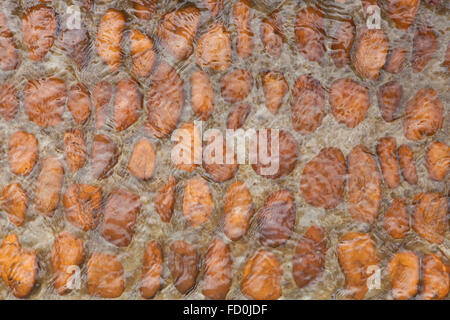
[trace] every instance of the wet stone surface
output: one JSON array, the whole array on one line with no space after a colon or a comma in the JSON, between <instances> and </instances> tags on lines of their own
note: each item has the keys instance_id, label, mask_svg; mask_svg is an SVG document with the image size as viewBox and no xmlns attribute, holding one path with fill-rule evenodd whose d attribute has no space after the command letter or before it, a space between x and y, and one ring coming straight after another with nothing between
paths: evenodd
<instances>
[{"instance_id":1,"label":"wet stone surface","mask_svg":"<svg viewBox=\"0 0 450 320\"><path fill-rule=\"evenodd\" d=\"M383 34L364 33L366 14L360 1L232 0L108 0L83 1L57 0L48 2L3 0L0 4L0 96L0 237L0 267L5 273L0 281L0 299L63 299L117 298L122 299L191 299L220 298L341 299L448 298L450 256L448 147L450 143L449 36L449 1L382 1L380 25ZM225 179L213 175L218 169L198 164L190 170L173 165L171 133L181 125L204 119L203 130L215 128L224 133L227 127L282 129L297 148L286 148L281 171L269 178L259 175L258 165L242 164ZM81 286L64 291L65 263L79 265ZM82 28L76 32L67 27L69 7L81 5ZM332 147L342 153L314 175L314 163L323 163L320 151ZM263 206L271 194L288 193L288 209ZM385 136L396 140L387 160L380 159L377 146ZM392 164L396 181L388 188L383 163ZM412 266L402 267L402 252L411 252ZM310 236L312 226L323 231L323 241ZM369 288L366 279L378 274L381 280ZM359 275L358 266L371 267L369 274ZM8 280L8 274L22 281L22 287ZM392 279L396 275L409 277L404 283ZM59 253L65 246L78 249L73 252ZM267 219L259 219L262 211L270 211ZM301 265L312 260L311 271ZM360 251L352 249L353 243L362 246ZM396 84L390 91L384 84ZM243 193L231 199L238 189Z\"/></svg>"}]
</instances>

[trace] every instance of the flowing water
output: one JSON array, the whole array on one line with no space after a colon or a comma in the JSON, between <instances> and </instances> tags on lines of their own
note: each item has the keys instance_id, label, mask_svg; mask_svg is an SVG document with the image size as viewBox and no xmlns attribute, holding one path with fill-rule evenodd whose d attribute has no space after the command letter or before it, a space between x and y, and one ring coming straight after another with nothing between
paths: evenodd
<instances>
[{"instance_id":1,"label":"flowing water","mask_svg":"<svg viewBox=\"0 0 450 320\"><path fill-rule=\"evenodd\" d=\"M134 143L146 134L144 128L145 110L134 125L119 134L110 122L103 132L113 137L121 149L121 155L112 175L101 181L93 181L87 164L75 175L66 169L62 194L72 182L90 183L101 186L105 198L117 186L125 187L139 194L143 205L132 242L128 247L118 248L102 239L99 228L88 232L78 230L66 221L61 202L52 218L44 218L30 204L24 225L18 228L8 222L7 215L0 210L0 239L14 232L23 246L37 251L39 262L39 278L30 299L93 299L87 294L84 263L81 289L59 297L52 287L51 250L55 236L64 229L85 240L87 255L95 251L109 252L117 255L124 267L126 288L120 299L140 299L139 283L145 246L152 239L160 241L165 256L162 288L154 299L204 299L201 292L202 266L195 288L186 295L181 295L173 285L167 262L168 247L173 240L182 239L193 244L203 257L210 242L216 236L230 243L233 259L233 283L227 299L245 298L240 291L240 279L246 262L260 245L255 218L246 237L236 242L229 241L223 233L223 217L224 195L228 186L235 180L245 181L252 194L255 208L260 208L269 194L284 187L294 194L297 207L297 215L294 233L286 244L269 250L276 254L284 270L282 299L343 299L344 276L337 260L336 245L341 236L350 231L369 232L376 241L381 270L381 287L370 291L366 297L376 299L392 299L386 265L393 254L402 249L412 250L419 253L439 253L447 264L450 260L450 231L446 235L446 240L439 246L428 243L410 229L405 239L395 241L383 230L382 215L394 197L405 197L410 205L413 196L422 191L435 191L448 194L450 187L448 177L441 182L430 181L425 165L425 149L432 141L439 140L449 144L450 122L448 118L450 97L448 71L442 64L447 46L450 40L450 2L444 1L436 8L421 3L414 25L406 31L397 30L382 12L381 28L387 33L391 48L403 46L409 50L403 71L395 75L382 71L377 82L357 78L351 65L337 70L328 52L320 63L307 61L297 50L294 32L295 13L306 4L316 4L326 14L327 46L328 50L339 19L352 16L358 29L366 23L360 1L345 0L341 3L335 1L253 0L253 13L252 28L255 35L253 55L246 60L240 59L233 44L233 68L248 68L256 81L250 94L245 100L253 108L243 128L281 128L287 130L296 138L300 153L296 168L288 176L275 180L266 179L255 174L250 165L241 165L234 178L223 183L208 182L213 195L215 208L212 217L202 227L195 229L184 219L181 206L184 184L189 176L206 175L202 166L192 173L179 172L171 165L170 152L172 145L170 138L158 139L150 138L157 154L156 168L152 179L144 182L133 177L126 168ZM341 149L346 157L354 146L364 143L374 154L377 141L387 135L395 137L398 146L405 143L413 148L419 179L418 185L412 186L402 179L399 188L390 190L383 184L383 198L379 216L374 224L370 226L355 222L346 210L347 191L343 203L328 211L308 205L299 192L299 181L304 165L324 147L331 146ZM82 16L91 37L90 63L81 73L55 45L40 63L28 60L26 50L22 43L21 21L23 10L39 1L27 1L1 0L0 8L6 15L21 55L22 64L13 72L0 72L0 83L9 82L15 84L22 102L22 91L28 80L53 75L64 80L68 88L79 80L91 89L101 79L117 84L121 78L131 78L129 54L124 57L125 63L118 72L111 73L97 55L94 43L98 22L109 7L123 10L127 16L127 29L136 28L151 36L156 44L158 55L175 66L184 82L186 97L180 122L196 120L190 104L189 75L197 68L195 52L184 62L177 62L158 45L156 34L159 20L165 12L183 5L185 1L160 0L157 12L149 22L135 19L129 1L111 0L96 0L93 8ZM321 125L313 134L304 136L293 129L290 117L291 91L287 94L281 108L275 116L266 109L259 74L268 70L282 71L291 89L299 75L310 73L328 90L334 80L347 76L366 85L370 94L370 107L366 117L355 129L349 129L335 121L326 97L326 114ZM437 91L444 106L446 120L442 129L433 136L416 142L406 140L403 133L402 118L389 123L383 120L377 104L376 93L380 85L394 79L401 83L404 91L400 113L404 114L405 104L420 89L430 86ZM62 137L67 128L82 127L89 149L96 131L93 112L87 123L78 127L66 107L63 122L52 128L43 129L28 120L21 103L17 117L9 123L0 118L0 187L12 182L19 182L31 199L38 172L39 163L28 177L15 176L9 170L7 153L9 136L17 130L25 130L34 134L39 141L39 158L54 154L63 160ZM324 274L305 288L297 289L292 276L292 260L296 244L307 228L314 224L324 227L329 235L329 241ZM432 25L438 37L439 47L424 71L414 74L410 62L413 34L416 26L421 24ZM286 39L281 57L275 60L265 52L259 34L260 22L277 7L280 11ZM171 223L163 223L154 209L154 201L157 190L166 183L171 172L177 179L175 211ZM225 129L225 121L231 106L221 98L219 82L224 73L209 72L215 93L214 113L204 124L205 128ZM225 22L235 44L236 32L231 13L234 0L224 0L224 9L217 18ZM203 33L212 20L201 0L190 0L202 11L202 22L196 37ZM73 1L62 0L51 3L59 15L64 14ZM152 86L150 78L138 80L144 96L144 109L147 99L146 94ZM0 286L0 299L14 299L2 280Z\"/></svg>"}]
</instances>

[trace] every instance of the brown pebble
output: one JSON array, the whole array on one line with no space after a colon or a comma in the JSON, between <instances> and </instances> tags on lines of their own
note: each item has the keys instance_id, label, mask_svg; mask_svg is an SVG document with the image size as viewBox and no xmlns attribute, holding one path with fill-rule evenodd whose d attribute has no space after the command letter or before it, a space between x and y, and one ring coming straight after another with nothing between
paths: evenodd
<instances>
[{"instance_id":1,"label":"brown pebble","mask_svg":"<svg viewBox=\"0 0 450 320\"><path fill-rule=\"evenodd\" d=\"M407 50L404 48L395 48L388 54L386 63L384 66L384 70L390 73L395 74L399 73L403 68L405 59L406 59Z\"/></svg>"},{"instance_id":2,"label":"brown pebble","mask_svg":"<svg viewBox=\"0 0 450 320\"><path fill-rule=\"evenodd\" d=\"M310 75L301 75L297 80L293 93L293 97L291 107L291 119L294 129L304 135L311 134L320 126L325 115L325 91L320 82Z\"/></svg>"},{"instance_id":3,"label":"brown pebble","mask_svg":"<svg viewBox=\"0 0 450 320\"><path fill-rule=\"evenodd\" d=\"M128 190L117 188L111 192L105 204L103 216L102 229L102 235L106 240L115 245L121 247L125 247L129 245L132 239L135 227L135 223L142 206L139 195L136 194Z\"/></svg>"},{"instance_id":4,"label":"brown pebble","mask_svg":"<svg viewBox=\"0 0 450 320\"><path fill-rule=\"evenodd\" d=\"M126 19L123 12L113 8L109 8L101 19L97 29L96 46L98 55L108 66L110 71L113 72L117 71L123 62L122 42L123 34L126 24Z\"/></svg>"},{"instance_id":5,"label":"brown pebble","mask_svg":"<svg viewBox=\"0 0 450 320\"><path fill-rule=\"evenodd\" d=\"M419 262L419 257L414 252L408 251L404 251L395 254L389 262L388 268L392 290L392 295L395 300L406 300L414 297L418 293L419 283L419 275L420 271Z\"/></svg>"},{"instance_id":6,"label":"brown pebble","mask_svg":"<svg viewBox=\"0 0 450 320\"><path fill-rule=\"evenodd\" d=\"M3 83L5 84L0 85L0 114L5 121L9 121L15 118L16 115L19 108L19 100L16 89L15 89L14 85L7 83Z\"/></svg>"},{"instance_id":7,"label":"brown pebble","mask_svg":"<svg viewBox=\"0 0 450 320\"><path fill-rule=\"evenodd\" d=\"M193 41L200 23L201 15L200 11L193 5L187 5L169 12L164 15L158 25L158 37L163 47L177 60L185 60L193 53Z\"/></svg>"},{"instance_id":8,"label":"brown pebble","mask_svg":"<svg viewBox=\"0 0 450 320\"><path fill-rule=\"evenodd\" d=\"M141 295L144 299L150 299L154 297L160 288L162 279L163 267L163 258L162 249L159 243L153 240L148 242L145 252L144 257L141 280L141 285L140 289Z\"/></svg>"},{"instance_id":9,"label":"brown pebble","mask_svg":"<svg viewBox=\"0 0 450 320\"><path fill-rule=\"evenodd\" d=\"M399 186L400 182L399 165L397 160L396 147L396 142L395 138L391 137L384 137L379 140L377 146L377 152L379 159L384 180L389 189L393 189Z\"/></svg>"},{"instance_id":10,"label":"brown pebble","mask_svg":"<svg viewBox=\"0 0 450 320\"><path fill-rule=\"evenodd\" d=\"M204 4L206 8L210 11L212 16L215 17L220 13L222 12L223 8L223 0L204 0Z\"/></svg>"},{"instance_id":11,"label":"brown pebble","mask_svg":"<svg viewBox=\"0 0 450 320\"><path fill-rule=\"evenodd\" d=\"M331 46L331 56L337 68L341 68L349 64L351 57L351 51L355 38L356 28L354 22L352 18L342 20L337 28L336 32L335 32Z\"/></svg>"},{"instance_id":12,"label":"brown pebble","mask_svg":"<svg viewBox=\"0 0 450 320\"><path fill-rule=\"evenodd\" d=\"M358 32L352 57L353 66L360 77L369 79L374 81L378 79L380 70L385 64L389 46L388 39L385 32L381 29L370 29L364 28Z\"/></svg>"},{"instance_id":13,"label":"brown pebble","mask_svg":"<svg viewBox=\"0 0 450 320\"><path fill-rule=\"evenodd\" d=\"M106 123L108 117L110 112L110 102L112 97L113 91L112 85L105 81L100 81L93 87L93 100L95 109L96 125L96 129L102 129Z\"/></svg>"},{"instance_id":14,"label":"brown pebble","mask_svg":"<svg viewBox=\"0 0 450 320\"><path fill-rule=\"evenodd\" d=\"M264 46L266 52L273 58L278 59L281 55L283 48L284 37L282 29L282 21L281 16L278 10L276 10L271 13L261 22L260 29L260 36Z\"/></svg>"},{"instance_id":15,"label":"brown pebble","mask_svg":"<svg viewBox=\"0 0 450 320\"><path fill-rule=\"evenodd\" d=\"M175 189L176 181L173 175L169 175L168 183L158 190L155 200L155 210L159 215L162 221L167 223L170 222L173 213L175 202Z\"/></svg>"},{"instance_id":16,"label":"brown pebble","mask_svg":"<svg viewBox=\"0 0 450 320\"><path fill-rule=\"evenodd\" d=\"M162 138L170 134L175 129L182 111L185 97L183 89L183 82L175 69L164 61L156 69L152 77L153 85L147 95L147 108L148 112L145 126L149 134L157 138Z\"/></svg>"},{"instance_id":17,"label":"brown pebble","mask_svg":"<svg viewBox=\"0 0 450 320\"><path fill-rule=\"evenodd\" d=\"M1 277L14 296L18 298L25 298L29 296L38 278L38 260L35 251L22 248L21 244L19 242L16 234L10 234L3 239L0 248L0 263Z\"/></svg>"},{"instance_id":18,"label":"brown pebble","mask_svg":"<svg viewBox=\"0 0 450 320\"><path fill-rule=\"evenodd\" d=\"M183 215L194 227L198 227L204 223L209 219L212 214L214 207L213 198L209 187L207 183L203 178L194 177L187 180L184 190L183 201Z\"/></svg>"},{"instance_id":19,"label":"brown pebble","mask_svg":"<svg viewBox=\"0 0 450 320\"><path fill-rule=\"evenodd\" d=\"M20 58L18 54L17 47L11 31L8 25L8 21L4 13L0 11L0 69L4 71L4 72L9 71L16 69L20 62Z\"/></svg>"},{"instance_id":20,"label":"brown pebble","mask_svg":"<svg viewBox=\"0 0 450 320\"><path fill-rule=\"evenodd\" d=\"M323 273L325 266L326 255L328 238L326 232L322 227L316 226L311 226L304 235L297 245L293 259L292 271L293 277L298 288L302 288L306 286Z\"/></svg>"},{"instance_id":21,"label":"brown pebble","mask_svg":"<svg viewBox=\"0 0 450 320\"><path fill-rule=\"evenodd\" d=\"M97 227L102 211L102 192L100 187L91 185L74 183L69 186L66 191L63 198L63 203L65 210L65 214L67 221L76 227L84 231L92 230Z\"/></svg>"},{"instance_id":22,"label":"brown pebble","mask_svg":"<svg viewBox=\"0 0 450 320\"><path fill-rule=\"evenodd\" d=\"M148 37L140 31L136 29L132 29L130 37L130 53L132 60L132 73L138 77L142 77L144 78L149 77L153 69L156 64L157 59L157 55L155 51L152 39Z\"/></svg>"},{"instance_id":23,"label":"brown pebble","mask_svg":"<svg viewBox=\"0 0 450 320\"><path fill-rule=\"evenodd\" d=\"M331 85L329 97L329 102L334 116L337 121L344 124L349 128L354 128L362 121L363 121L370 106L370 102L368 89L360 84L348 78L343 78L338 80L337 80Z\"/></svg>"},{"instance_id":24,"label":"brown pebble","mask_svg":"<svg viewBox=\"0 0 450 320\"><path fill-rule=\"evenodd\" d=\"M414 97L407 103L406 110L406 114L403 120L404 134L407 139L415 141L424 139L425 137L434 135L438 130L442 128L444 119L444 107L436 91L431 88L426 88L418 91Z\"/></svg>"},{"instance_id":25,"label":"brown pebble","mask_svg":"<svg viewBox=\"0 0 450 320\"><path fill-rule=\"evenodd\" d=\"M426 165L430 178L439 181L443 181L445 178L450 168L450 147L446 144L442 142L438 141L433 141L428 147L426 153Z\"/></svg>"},{"instance_id":26,"label":"brown pebble","mask_svg":"<svg viewBox=\"0 0 450 320\"><path fill-rule=\"evenodd\" d=\"M10 224L11 223L18 227L24 224L28 207L28 199L27 195L19 183L10 183L3 188L0 197L0 207L7 213Z\"/></svg>"},{"instance_id":27,"label":"brown pebble","mask_svg":"<svg viewBox=\"0 0 450 320\"><path fill-rule=\"evenodd\" d=\"M120 297L125 289L124 272L122 264L115 255L94 252L87 263L87 281L88 293L93 296L110 299Z\"/></svg>"},{"instance_id":28,"label":"brown pebble","mask_svg":"<svg viewBox=\"0 0 450 320\"><path fill-rule=\"evenodd\" d=\"M287 131L283 130L279 130L277 135L274 129L267 129L265 132L260 130L256 131L257 145L257 149L258 155L255 160L257 160L252 165L253 170L259 175L266 178L275 179L289 175L293 171L296 166L299 155L298 145L296 139ZM276 151L276 143L272 144L272 135L278 138L278 154L276 153L272 156L272 147ZM266 148L266 152L261 151L263 154L261 158L259 147Z\"/></svg>"},{"instance_id":29,"label":"brown pebble","mask_svg":"<svg viewBox=\"0 0 450 320\"><path fill-rule=\"evenodd\" d=\"M236 45L237 53L241 58L245 59L252 55L253 47L254 47L253 36L254 35L251 29L251 22L253 17L251 5L248 0L240 0L234 4L232 12L233 18L237 32L237 38Z\"/></svg>"},{"instance_id":30,"label":"brown pebble","mask_svg":"<svg viewBox=\"0 0 450 320\"><path fill-rule=\"evenodd\" d=\"M287 242L291 235L295 226L296 214L296 207L295 200L291 192L287 190L280 190L269 195L265 202L263 207L261 207L257 213L258 223L258 228L260 235L259 239L262 245L266 246L275 247L279 246Z\"/></svg>"},{"instance_id":31,"label":"brown pebble","mask_svg":"<svg viewBox=\"0 0 450 320\"><path fill-rule=\"evenodd\" d=\"M343 201L346 181L346 176L347 172L345 158L340 149L329 147L323 149L312 159L304 167L300 181L300 189L302 196L308 204L317 207L322 207L327 210L334 208Z\"/></svg>"},{"instance_id":32,"label":"brown pebble","mask_svg":"<svg viewBox=\"0 0 450 320\"><path fill-rule=\"evenodd\" d=\"M448 295L450 287L450 280L449 271L443 262L440 256L433 254L425 254L422 259L422 290L421 294L423 299L428 300L440 300L445 299Z\"/></svg>"},{"instance_id":33,"label":"brown pebble","mask_svg":"<svg viewBox=\"0 0 450 320\"><path fill-rule=\"evenodd\" d=\"M94 138L92 145L91 158L91 172L94 179L101 179L105 178L110 175L112 170L117 163L119 158L120 152L116 144L108 136L101 134L97 134Z\"/></svg>"},{"instance_id":34,"label":"brown pebble","mask_svg":"<svg viewBox=\"0 0 450 320\"><path fill-rule=\"evenodd\" d=\"M199 257L195 248L190 244L181 240L177 240L171 244L168 260L168 264L173 280L174 285L181 294L185 294L193 287L194 287L199 270Z\"/></svg>"},{"instance_id":35,"label":"brown pebble","mask_svg":"<svg viewBox=\"0 0 450 320\"><path fill-rule=\"evenodd\" d=\"M394 23L398 29L406 30L413 24L419 5L419 0L388 0L385 5L385 9L388 16Z\"/></svg>"},{"instance_id":36,"label":"brown pebble","mask_svg":"<svg viewBox=\"0 0 450 320\"><path fill-rule=\"evenodd\" d=\"M229 129L235 130L239 129L243 127L251 111L251 107L249 104L245 103L241 103L234 106L233 106L228 115L226 123L226 128Z\"/></svg>"},{"instance_id":37,"label":"brown pebble","mask_svg":"<svg viewBox=\"0 0 450 320\"><path fill-rule=\"evenodd\" d=\"M282 294L282 287L281 282L283 274L283 270L277 257L271 252L266 250L260 249L253 254L253 255L247 262L244 269L241 281L241 291L247 298L255 300L276 300L280 298Z\"/></svg>"},{"instance_id":38,"label":"brown pebble","mask_svg":"<svg viewBox=\"0 0 450 320\"><path fill-rule=\"evenodd\" d=\"M394 198L390 206L384 214L383 220L383 224L384 228L391 237L395 239L403 239L406 235L410 228L409 223L409 215L408 210L405 199L401 198Z\"/></svg>"},{"instance_id":39,"label":"brown pebble","mask_svg":"<svg viewBox=\"0 0 450 320\"><path fill-rule=\"evenodd\" d=\"M396 111L398 108L402 99L403 93L403 88L401 84L394 80L386 83L379 87L377 93L378 105L380 109L383 119L388 122L391 122L397 119Z\"/></svg>"},{"instance_id":40,"label":"brown pebble","mask_svg":"<svg viewBox=\"0 0 450 320\"><path fill-rule=\"evenodd\" d=\"M264 96L265 100L265 104L267 108L271 113L275 115L280 108L283 102L283 100L289 89L287 82L284 76L281 72L277 71L270 71L261 73L261 79Z\"/></svg>"},{"instance_id":41,"label":"brown pebble","mask_svg":"<svg viewBox=\"0 0 450 320\"><path fill-rule=\"evenodd\" d=\"M128 165L128 169L132 175L140 179L147 180L151 178L154 172L156 156L152 143L146 138L141 138L135 145L130 158Z\"/></svg>"},{"instance_id":42,"label":"brown pebble","mask_svg":"<svg viewBox=\"0 0 450 320\"><path fill-rule=\"evenodd\" d=\"M369 234L353 232L351 232L344 235L339 241L337 248L338 261L345 276L345 287L346 295L354 299L359 300L363 299L368 291L368 279L378 267L379 261L376 253L375 242Z\"/></svg>"},{"instance_id":43,"label":"brown pebble","mask_svg":"<svg viewBox=\"0 0 450 320\"><path fill-rule=\"evenodd\" d=\"M412 216L413 218L413 228L419 236L431 243L440 244L444 241L446 232L448 228L447 215L447 206L448 206L446 197L436 193L426 192L428 193L422 193L415 197L414 201L415 205L414 211Z\"/></svg>"},{"instance_id":44,"label":"brown pebble","mask_svg":"<svg viewBox=\"0 0 450 320\"><path fill-rule=\"evenodd\" d=\"M77 83L70 88L68 94L68 108L77 124L82 124L86 122L90 115L91 111L91 104L90 95L89 91L85 85L80 83Z\"/></svg>"},{"instance_id":45,"label":"brown pebble","mask_svg":"<svg viewBox=\"0 0 450 320\"><path fill-rule=\"evenodd\" d=\"M25 11L22 20L22 26L23 42L28 50L29 59L35 61L41 61L53 45L55 38L55 34L57 26L56 15L54 9L41 4L25 9Z\"/></svg>"},{"instance_id":46,"label":"brown pebble","mask_svg":"<svg viewBox=\"0 0 450 320\"><path fill-rule=\"evenodd\" d=\"M219 22L215 22L197 41L197 54L196 52L197 63L202 67L206 67L216 71L224 71L231 65L232 57L232 52L230 34L223 24Z\"/></svg>"},{"instance_id":47,"label":"brown pebble","mask_svg":"<svg viewBox=\"0 0 450 320\"><path fill-rule=\"evenodd\" d=\"M44 128L49 127L53 127L59 124L63 119L62 117L65 109L67 88L63 80L53 77L46 78L31 80L28 82L24 90L24 108L29 120L33 122L39 126Z\"/></svg>"},{"instance_id":48,"label":"brown pebble","mask_svg":"<svg viewBox=\"0 0 450 320\"><path fill-rule=\"evenodd\" d=\"M229 145L228 147L224 138L223 141L215 142L215 139L211 138L206 141L204 150L203 155L203 167L210 178L216 182L220 183L228 180L234 177L239 167L239 165L237 161L237 157L233 149ZM224 145L220 148L220 144Z\"/></svg>"},{"instance_id":49,"label":"brown pebble","mask_svg":"<svg viewBox=\"0 0 450 320\"><path fill-rule=\"evenodd\" d=\"M59 159L55 156L51 156L41 161L41 170L35 183L34 192L34 205L37 211L38 211L45 216L50 217L53 215L55 210L59 205L64 176L64 168Z\"/></svg>"},{"instance_id":50,"label":"brown pebble","mask_svg":"<svg viewBox=\"0 0 450 320\"><path fill-rule=\"evenodd\" d=\"M226 74L221 80L221 90L222 96L226 102L233 103L239 102L246 98L252 90L253 84L253 78L251 72L247 70L243 69L236 69Z\"/></svg>"},{"instance_id":51,"label":"brown pebble","mask_svg":"<svg viewBox=\"0 0 450 320\"><path fill-rule=\"evenodd\" d=\"M197 70L192 72L190 77L191 89L191 100L192 108L196 116L203 121L206 121L211 115L213 111L214 107L214 92L212 84L208 74L201 70Z\"/></svg>"},{"instance_id":52,"label":"brown pebble","mask_svg":"<svg viewBox=\"0 0 450 320\"><path fill-rule=\"evenodd\" d=\"M325 25L324 14L318 9L312 6L308 6L300 10L297 14L295 20L295 34L298 50L310 61L320 61L324 55L326 50L325 45Z\"/></svg>"},{"instance_id":53,"label":"brown pebble","mask_svg":"<svg viewBox=\"0 0 450 320\"><path fill-rule=\"evenodd\" d=\"M413 42L413 46L412 57L411 62L414 73L418 73L422 71L430 61L433 58L434 54L438 48L438 41L437 36L432 27L426 26L419 26L414 35Z\"/></svg>"},{"instance_id":54,"label":"brown pebble","mask_svg":"<svg viewBox=\"0 0 450 320\"><path fill-rule=\"evenodd\" d=\"M149 20L153 17L157 10L157 7L159 0L132 0L133 10L134 15L139 19L144 20Z\"/></svg>"},{"instance_id":55,"label":"brown pebble","mask_svg":"<svg viewBox=\"0 0 450 320\"><path fill-rule=\"evenodd\" d=\"M119 132L127 129L131 126L138 120L142 106L142 95L136 82L130 80L122 79L117 83L114 100L114 124L117 131Z\"/></svg>"},{"instance_id":56,"label":"brown pebble","mask_svg":"<svg viewBox=\"0 0 450 320\"><path fill-rule=\"evenodd\" d=\"M74 173L84 166L87 156L87 150L86 143L84 137L83 131L79 129L72 130L67 130L64 134L63 141L64 139L64 150L65 160L71 171Z\"/></svg>"},{"instance_id":57,"label":"brown pebble","mask_svg":"<svg viewBox=\"0 0 450 320\"><path fill-rule=\"evenodd\" d=\"M399 163L402 174L404 178L409 184L414 185L418 183L418 179L414 157L414 155L410 147L406 145L402 145L397 149Z\"/></svg>"},{"instance_id":58,"label":"brown pebble","mask_svg":"<svg viewBox=\"0 0 450 320\"><path fill-rule=\"evenodd\" d=\"M240 181L235 181L228 188L225 195L224 216L224 233L230 240L237 241L246 235L250 225L250 221L254 213L252 196L246 185Z\"/></svg>"},{"instance_id":59,"label":"brown pebble","mask_svg":"<svg viewBox=\"0 0 450 320\"><path fill-rule=\"evenodd\" d=\"M81 276L79 275L74 267L80 267L84 259L84 245L82 239L78 239L69 232L63 232L58 234L55 238L52 251L51 262L53 273L53 285L56 291L61 296L75 289L70 286L70 282L73 277Z\"/></svg>"},{"instance_id":60,"label":"brown pebble","mask_svg":"<svg viewBox=\"0 0 450 320\"><path fill-rule=\"evenodd\" d=\"M348 192L349 196L348 203L348 210L354 220L369 224L373 223L378 216L382 197L381 182L381 175L378 169L377 163L374 156L362 144L354 147L348 157Z\"/></svg>"},{"instance_id":61,"label":"brown pebble","mask_svg":"<svg viewBox=\"0 0 450 320\"><path fill-rule=\"evenodd\" d=\"M224 300L229 292L232 282L232 266L233 262L229 245L220 239L216 238L210 244L205 255L205 269L203 279L203 286L202 293L207 299L216 300Z\"/></svg>"},{"instance_id":62,"label":"brown pebble","mask_svg":"<svg viewBox=\"0 0 450 320\"><path fill-rule=\"evenodd\" d=\"M8 144L8 152L9 166L12 173L18 175L22 176L26 176L30 174L34 167L38 159L38 141L34 135L30 133L23 131L16 131L10 138Z\"/></svg>"}]
</instances>

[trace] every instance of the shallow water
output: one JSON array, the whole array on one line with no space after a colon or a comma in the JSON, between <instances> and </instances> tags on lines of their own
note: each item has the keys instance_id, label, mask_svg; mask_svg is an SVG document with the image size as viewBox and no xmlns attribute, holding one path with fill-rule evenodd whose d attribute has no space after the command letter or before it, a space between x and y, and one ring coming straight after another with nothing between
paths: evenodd
<instances>
[{"instance_id":1,"label":"shallow water","mask_svg":"<svg viewBox=\"0 0 450 320\"><path fill-rule=\"evenodd\" d=\"M102 238L99 229L87 232L80 231L66 221L61 203L52 218L44 218L30 204L24 225L20 228L10 224L5 213L0 210L0 239L13 232L18 234L22 247L36 249L40 266L38 283L31 293L30 299L93 299L87 294L84 264L81 289L61 297L56 294L51 283L52 274L50 260L54 237L64 229L85 240L87 254L97 251L116 253L124 268L126 288L120 299L140 299L139 286L144 250L148 240L160 241L166 258L170 242L181 239L192 243L203 257L210 242L214 237L219 237L230 243L233 259L233 284L227 299L244 299L239 287L242 271L246 262L260 246L254 218L247 236L236 242L229 241L223 233L222 223L224 195L228 186L235 180L245 181L252 194L255 208L260 208L269 194L285 187L295 195L297 215L294 233L285 245L269 250L276 254L284 270L282 299L343 299L344 276L337 261L336 245L341 236L350 231L368 231L376 241L382 274L381 289L369 291L366 298L392 299L386 265L393 254L402 248L422 253L440 253L448 265L450 258L450 234L448 230L443 244L439 246L429 244L410 229L404 240L392 240L383 229L382 218L393 197L405 197L410 205L413 196L424 191L434 191L448 194L450 190L449 176L441 182L430 181L425 165L425 149L432 141L439 140L449 144L450 122L448 118L450 97L448 71L442 64L447 46L450 40L450 3L445 1L437 8L421 4L414 25L407 31L398 30L382 13L382 29L387 33L391 47L403 46L409 50L403 71L395 76L382 70L378 81L369 81L358 78L350 66L337 70L328 52L320 63L309 62L297 50L294 32L295 15L304 4L317 4L326 13L327 50L339 18L352 16L358 29L365 21L360 2L347 0L341 4L333 1L253 0L253 14L252 29L255 35L253 55L246 60L240 59L233 45L233 63L231 68L250 68L255 80L252 93L245 99L253 108L243 128L281 128L289 131L297 139L300 155L296 168L289 176L275 180L269 180L256 175L250 165L241 165L234 178L223 183L208 182L214 198L215 209L209 221L197 230L184 219L181 206L184 183L189 176L206 175L202 167L191 173L176 171L170 162L171 138L158 139L150 138L157 154L156 167L152 180L144 182L133 177L126 168L134 143L146 134L143 128L145 110L134 125L121 133L116 132L111 122L105 130L96 130L94 115L82 126L89 150L95 133L106 133L115 139L122 151L112 175L102 181L93 181L87 164L75 175L66 169L62 194L73 181L102 186L104 197L116 186L126 187L140 195L143 206L137 221L135 234L129 247L117 248ZM324 147L333 146L341 149L346 157L354 146L364 143L374 154L377 141L387 135L395 137L398 146L406 142L414 151L419 179L419 184L412 186L402 179L399 188L390 191L383 183L383 199L379 216L371 227L353 221L346 209L347 192L342 203L335 209L326 211L306 204L299 191L299 181L304 165ZM150 22L136 20L127 1L113 0L96 0L95 5L83 18L91 37L90 64L80 73L70 60L55 45L40 63L30 61L22 43L21 20L23 10L39 1L23 1L2 0L0 8L6 15L20 52L22 63L14 72L0 72L0 82L14 83L22 102L22 91L28 80L51 75L64 79L68 88L78 80L91 89L100 80L104 79L114 84L123 78L130 78L131 65L129 55L124 58L125 65L113 74L97 55L93 41L101 17L108 8L122 9L127 15L127 29L136 28L152 37L160 57L175 66L184 81L185 103L180 122L196 120L190 104L189 73L197 68L195 52L185 61L176 63L171 56L159 47L156 36L158 22L163 14L186 3L182 1L160 0L157 12ZM347 76L367 86L370 94L370 107L365 119L355 129L348 129L334 119L326 96L326 114L320 127L312 135L304 136L293 129L290 117L291 92L286 95L283 105L275 116L266 109L259 74L268 70L282 71L291 89L299 75L310 73L328 90L334 80ZM403 134L402 118L390 123L383 121L377 104L376 91L381 84L395 79L403 85L403 100L399 109L403 115L406 103L420 88L431 87L437 91L444 106L446 120L442 129L433 136L416 142L406 140ZM9 122L0 120L0 186L18 181L32 199L34 183L39 172L39 162L28 177L15 176L9 170L7 154L9 136L18 130L25 130L34 134L39 141L39 159L55 154L63 161L62 138L65 129L78 127L66 107L63 122L54 128L43 129L28 120L21 103L17 117ZM298 289L292 277L292 259L297 241L312 224L321 225L328 231L329 239L325 271L323 275L303 289ZM421 73L413 74L410 59L414 27L422 24L431 25L438 36L439 47L433 58ZM265 53L259 34L260 21L277 7L283 20L285 40L282 56L276 60ZM154 200L157 190L166 183L170 173L175 175L177 181L175 210L170 224L163 223L154 209ZM231 106L221 98L219 82L224 73L208 72L214 87L215 103L213 115L203 127L225 129L225 121ZM183 296L174 288L165 257L162 288L154 299L203 299L201 292L202 267L198 276L196 288ZM236 31L230 14L234 0L224 0L226 6L217 19L224 21L234 42ZM204 8L201 0L192 1L202 11L202 22L196 37L203 33L211 21L209 12ZM144 109L146 110L146 94L151 86L151 78L138 80L144 96ZM72 1L53 1L52 5L61 16ZM14 299L4 283L0 281L0 299Z\"/></svg>"}]
</instances>

